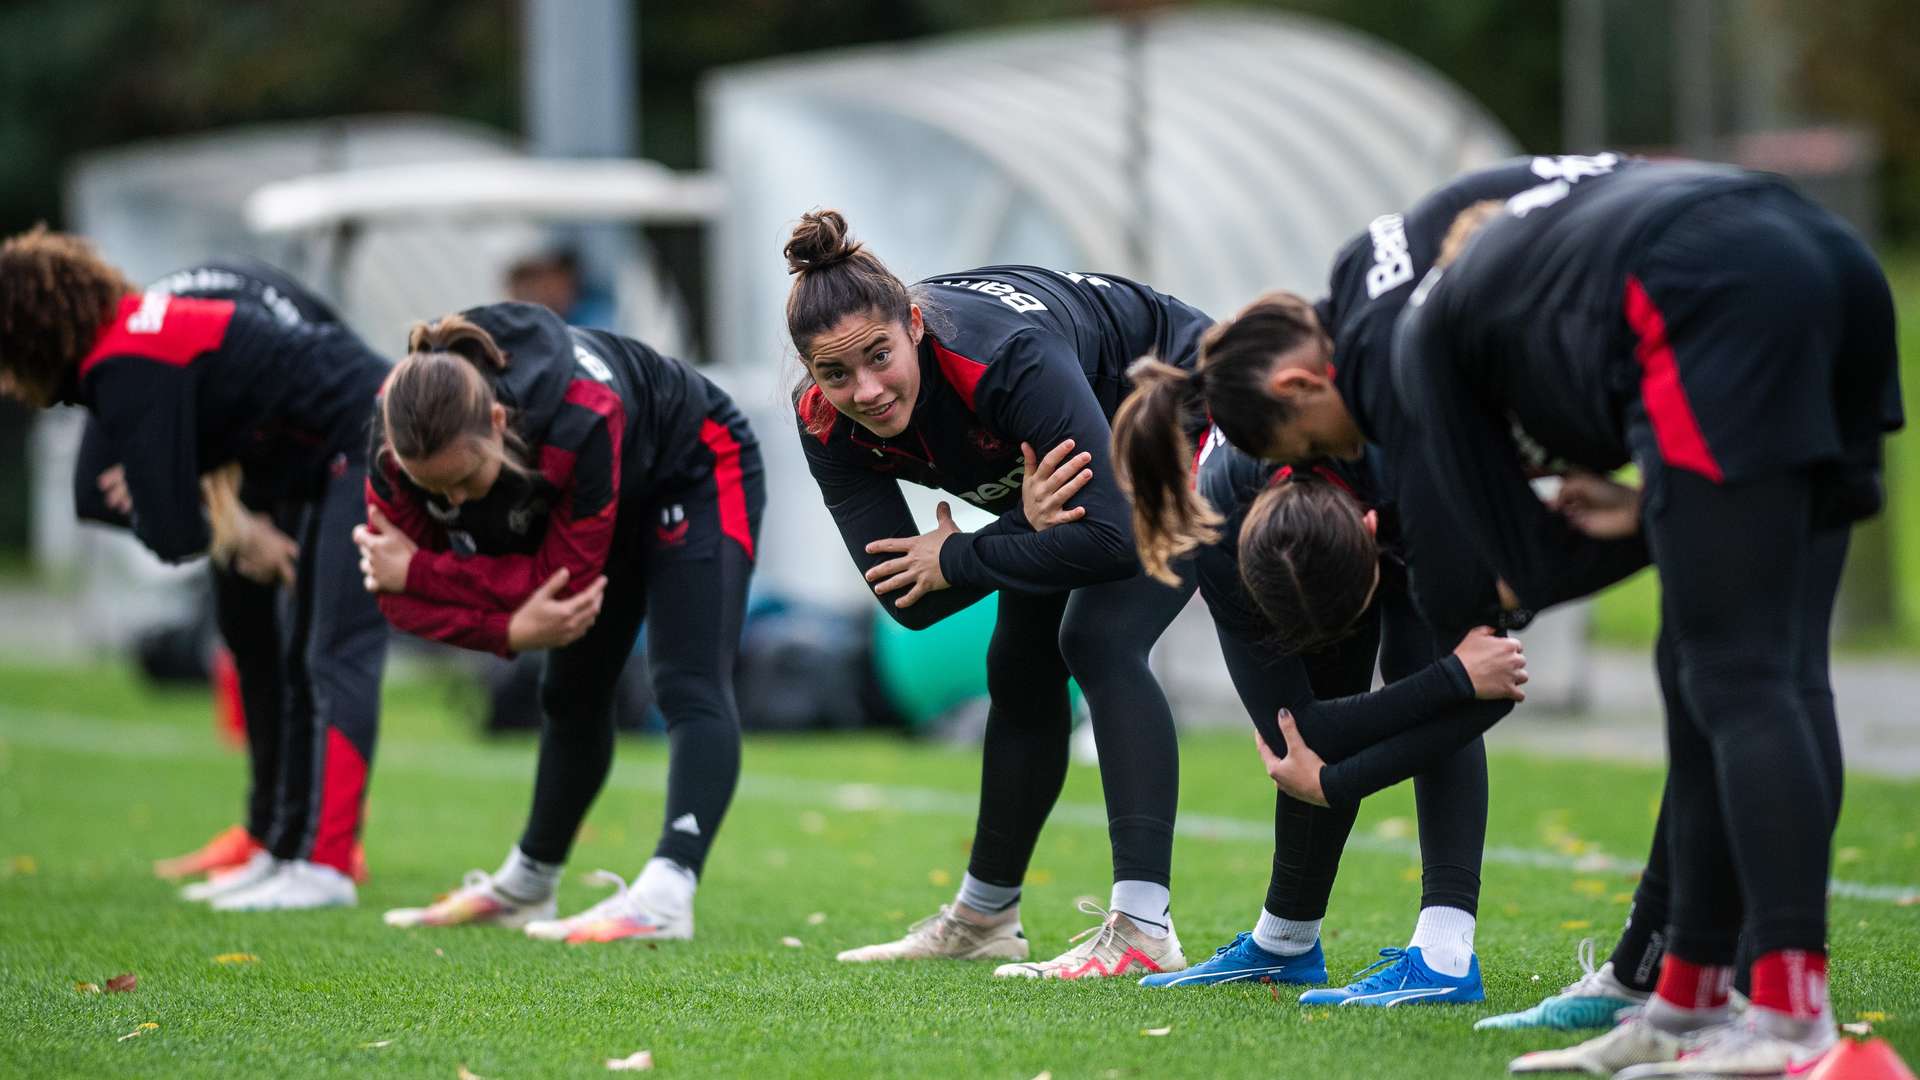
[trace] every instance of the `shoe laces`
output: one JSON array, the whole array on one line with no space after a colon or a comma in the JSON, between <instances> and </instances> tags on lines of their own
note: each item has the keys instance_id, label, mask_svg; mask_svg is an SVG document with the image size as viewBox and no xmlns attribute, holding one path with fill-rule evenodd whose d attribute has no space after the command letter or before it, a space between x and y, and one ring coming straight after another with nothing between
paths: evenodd
<instances>
[{"instance_id":1,"label":"shoe laces","mask_svg":"<svg viewBox=\"0 0 1920 1080\"><path fill-rule=\"evenodd\" d=\"M1251 936L1251 932L1244 931L1237 934L1235 938L1226 945L1216 948L1212 957L1217 959L1236 949Z\"/></svg>"},{"instance_id":2,"label":"shoe laces","mask_svg":"<svg viewBox=\"0 0 1920 1080\"><path fill-rule=\"evenodd\" d=\"M1583 972L1582 976L1561 989L1561 995L1579 995L1588 989L1598 990L1599 969L1596 964L1596 940L1588 936L1580 941L1576 955Z\"/></svg>"},{"instance_id":3,"label":"shoe laces","mask_svg":"<svg viewBox=\"0 0 1920 1080\"><path fill-rule=\"evenodd\" d=\"M1116 918L1120 913L1102 907L1091 899L1082 899L1077 906L1082 913L1097 916L1102 921L1071 938L1069 943L1072 947L1062 956L1083 959L1095 955L1102 947L1114 942L1125 942L1125 938L1118 931ZM1090 937L1086 944L1075 944Z\"/></svg>"},{"instance_id":4,"label":"shoe laces","mask_svg":"<svg viewBox=\"0 0 1920 1080\"><path fill-rule=\"evenodd\" d=\"M603 869L598 869L585 876L586 883L612 885L614 892L578 914L568 919L569 923L590 923L606 919L639 914L638 898L631 890L627 881L616 873Z\"/></svg>"},{"instance_id":5,"label":"shoe laces","mask_svg":"<svg viewBox=\"0 0 1920 1080\"><path fill-rule=\"evenodd\" d=\"M944 940L948 933L950 924L964 921L959 918L953 909L953 905L945 904L935 914L922 918L909 927L906 937L910 939L920 935L935 941Z\"/></svg>"},{"instance_id":6,"label":"shoe laces","mask_svg":"<svg viewBox=\"0 0 1920 1080\"><path fill-rule=\"evenodd\" d=\"M1387 989L1397 988L1407 985L1416 969L1410 962L1411 956L1407 949L1399 947L1386 947L1379 951L1380 959L1351 978L1349 988L1361 987ZM1399 974L1402 968L1406 969L1406 974Z\"/></svg>"}]
</instances>

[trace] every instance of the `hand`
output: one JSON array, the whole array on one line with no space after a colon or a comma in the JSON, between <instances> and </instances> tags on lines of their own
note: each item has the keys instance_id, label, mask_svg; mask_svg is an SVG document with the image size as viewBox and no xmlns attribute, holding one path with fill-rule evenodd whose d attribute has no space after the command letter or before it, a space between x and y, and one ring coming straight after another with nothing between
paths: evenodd
<instances>
[{"instance_id":1,"label":"hand","mask_svg":"<svg viewBox=\"0 0 1920 1080\"><path fill-rule=\"evenodd\" d=\"M508 631L509 648L517 652L564 647L579 639L592 627L601 609L607 581L603 574L571 597L561 599L559 593L569 579L568 569L560 568L511 616Z\"/></svg>"},{"instance_id":2,"label":"hand","mask_svg":"<svg viewBox=\"0 0 1920 1080\"><path fill-rule=\"evenodd\" d=\"M133 504L126 481L124 467L117 464L102 471L97 478L97 486L109 509L124 516L130 516L133 511Z\"/></svg>"},{"instance_id":3,"label":"hand","mask_svg":"<svg viewBox=\"0 0 1920 1080\"><path fill-rule=\"evenodd\" d=\"M299 550L297 543L278 529L266 514L248 513L243 516L244 527L240 530L230 561L231 567L243 576L259 584L290 584L294 581Z\"/></svg>"},{"instance_id":4,"label":"hand","mask_svg":"<svg viewBox=\"0 0 1920 1080\"><path fill-rule=\"evenodd\" d=\"M1519 688L1529 680L1522 644L1518 638L1496 636L1491 628L1483 626L1471 630L1453 652L1465 668L1477 699L1525 701L1525 693Z\"/></svg>"},{"instance_id":5,"label":"hand","mask_svg":"<svg viewBox=\"0 0 1920 1080\"><path fill-rule=\"evenodd\" d=\"M1496 592L1501 608L1505 611L1511 612L1521 608L1521 604L1517 595L1509 585L1502 579L1496 579Z\"/></svg>"},{"instance_id":6,"label":"hand","mask_svg":"<svg viewBox=\"0 0 1920 1080\"><path fill-rule=\"evenodd\" d=\"M1641 488L1621 484L1592 472L1576 470L1564 475L1558 492L1548 503L1549 508L1561 512L1578 531L1597 539L1619 539L1633 536L1640 531Z\"/></svg>"},{"instance_id":7,"label":"hand","mask_svg":"<svg viewBox=\"0 0 1920 1080\"><path fill-rule=\"evenodd\" d=\"M1300 801L1323 807L1329 806L1321 784L1321 772L1325 765L1324 760L1305 743L1289 710L1281 709L1276 718L1284 741L1285 757L1276 755L1256 729L1255 741L1267 773L1281 791Z\"/></svg>"},{"instance_id":8,"label":"hand","mask_svg":"<svg viewBox=\"0 0 1920 1080\"><path fill-rule=\"evenodd\" d=\"M910 607L927 593L951 587L940 570L940 551L947 538L959 532L951 517L949 504L943 500L936 508L937 524L933 530L914 538L893 538L874 541L865 546L868 554L899 553L899 557L882 562L866 572L865 577L878 596L907 587L907 593L894 602L897 608Z\"/></svg>"},{"instance_id":9,"label":"hand","mask_svg":"<svg viewBox=\"0 0 1920 1080\"><path fill-rule=\"evenodd\" d=\"M1037 532L1085 517L1085 507L1065 508L1065 504L1092 479L1092 471L1086 468L1092 455L1086 451L1068 458L1076 444L1069 437L1037 461L1032 445L1023 441L1021 445L1025 468L1025 479L1022 486L1022 508L1029 525Z\"/></svg>"},{"instance_id":10,"label":"hand","mask_svg":"<svg viewBox=\"0 0 1920 1080\"><path fill-rule=\"evenodd\" d=\"M400 593L405 591L410 562L418 546L403 532L390 524L378 508L370 506L368 523L354 528L352 536L361 553L360 567L368 592Z\"/></svg>"}]
</instances>

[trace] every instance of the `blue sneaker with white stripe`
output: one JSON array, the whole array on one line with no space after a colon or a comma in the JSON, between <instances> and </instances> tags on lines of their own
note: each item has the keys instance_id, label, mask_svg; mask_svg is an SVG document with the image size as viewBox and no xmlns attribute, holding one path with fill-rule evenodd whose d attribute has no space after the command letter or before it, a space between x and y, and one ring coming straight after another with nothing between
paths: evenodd
<instances>
[{"instance_id":1,"label":"blue sneaker with white stripe","mask_svg":"<svg viewBox=\"0 0 1920 1080\"><path fill-rule=\"evenodd\" d=\"M1307 952L1292 956L1282 956L1265 951L1253 939L1252 932L1240 932L1228 945L1218 948L1211 958L1180 971L1151 974L1140 980L1142 986L1163 987L1202 986L1245 981L1258 982L1307 984L1324 982L1327 977L1321 945L1317 939Z\"/></svg>"},{"instance_id":2,"label":"blue sneaker with white stripe","mask_svg":"<svg viewBox=\"0 0 1920 1080\"><path fill-rule=\"evenodd\" d=\"M1300 997L1300 1004L1372 1007L1392 1007L1404 1004L1447 1004L1481 1002L1485 997L1477 956L1473 957L1467 973L1459 977L1448 976L1435 971L1426 964L1419 947L1380 949L1382 959L1360 973L1346 987L1309 990Z\"/></svg>"}]
</instances>

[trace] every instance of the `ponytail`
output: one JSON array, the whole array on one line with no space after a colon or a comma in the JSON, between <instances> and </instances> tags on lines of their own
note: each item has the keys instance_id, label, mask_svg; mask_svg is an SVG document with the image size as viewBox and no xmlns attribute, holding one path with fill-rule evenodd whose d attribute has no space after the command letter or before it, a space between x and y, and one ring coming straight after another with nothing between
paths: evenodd
<instances>
[{"instance_id":1,"label":"ponytail","mask_svg":"<svg viewBox=\"0 0 1920 1080\"><path fill-rule=\"evenodd\" d=\"M1173 586L1180 581L1170 562L1219 538L1220 517L1194 487L1189 474L1193 451L1186 429L1205 376L1189 373L1148 356L1134 362L1127 372L1134 389L1120 407L1113 420L1114 463L1119 484L1131 495L1135 541L1144 569L1156 579Z\"/></svg>"},{"instance_id":2,"label":"ponytail","mask_svg":"<svg viewBox=\"0 0 1920 1080\"><path fill-rule=\"evenodd\" d=\"M414 461L431 457L461 438L484 438L491 433L491 409L498 400L492 384L510 365L510 359L486 329L458 314L413 325L408 336L409 354L396 364L388 379L381 403L385 442L381 451ZM509 426L504 435L509 452L502 463L519 472L527 471L525 446Z\"/></svg>"},{"instance_id":3,"label":"ponytail","mask_svg":"<svg viewBox=\"0 0 1920 1080\"><path fill-rule=\"evenodd\" d=\"M239 499L239 489L243 478L240 463L232 462L201 475L200 486L211 534L208 555L215 564L225 569L237 551L245 530L250 527L246 509Z\"/></svg>"}]
</instances>

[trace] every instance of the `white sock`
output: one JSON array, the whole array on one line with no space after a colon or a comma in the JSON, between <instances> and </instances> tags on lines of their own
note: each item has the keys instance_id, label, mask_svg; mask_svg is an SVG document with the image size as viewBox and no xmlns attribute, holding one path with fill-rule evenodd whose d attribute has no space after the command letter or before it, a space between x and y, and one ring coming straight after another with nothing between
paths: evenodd
<instances>
[{"instance_id":1,"label":"white sock","mask_svg":"<svg viewBox=\"0 0 1920 1080\"><path fill-rule=\"evenodd\" d=\"M697 885L697 877L694 872L673 860L657 856L649 859L642 871L633 884L633 890L650 902L664 906L673 911L683 911L690 908Z\"/></svg>"},{"instance_id":2,"label":"white sock","mask_svg":"<svg viewBox=\"0 0 1920 1080\"><path fill-rule=\"evenodd\" d=\"M1443 906L1422 908L1408 946L1421 948L1423 958L1429 967L1438 973L1452 977L1462 977L1468 973L1474 953L1475 916L1461 909Z\"/></svg>"},{"instance_id":3,"label":"white sock","mask_svg":"<svg viewBox=\"0 0 1920 1080\"><path fill-rule=\"evenodd\" d=\"M510 899L524 903L537 903L553 896L565 864L540 862L525 855L516 845L493 877L495 889Z\"/></svg>"},{"instance_id":4,"label":"white sock","mask_svg":"<svg viewBox=\"0 0 1920 1080\"><path fill-rule=\"evenodd\" d=\"M985 882L966 872L955 900L972 911L993 921L1017 908L1021 895L1021 885L1003 886Z\"/></svg>"},{"instance_id":5,"label":"white sock","mask_svg":"<svg viewBox=\"0 0 1920 1080\"><path fill-rule=\"evenodd\" d=\"M1281 956L1301 955L1311 950L1317 941L1322 920L1291 920L1278 917L1263 909L1252 932L1255 944L1268 953Z\"/></svg>"},{"instance_id":6,"label":"white sock","mask_svg":"<svg viewBox=\"0 0 1920 1080\"><path fill-rule=\"evenodd\" d=\"M1167 886L1145 881L1130 880L1114 882L1110 896L1110 909L1126 914L1143 933L1155 939L1164 939L1171 931L1170 906L1170 892Z\"/></svg>"}]
</instances>

